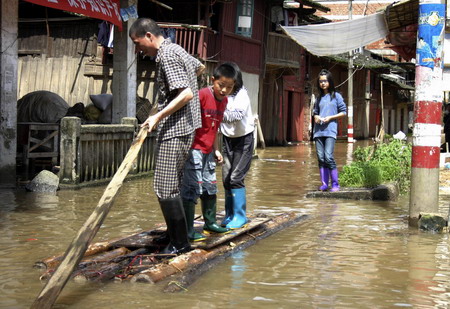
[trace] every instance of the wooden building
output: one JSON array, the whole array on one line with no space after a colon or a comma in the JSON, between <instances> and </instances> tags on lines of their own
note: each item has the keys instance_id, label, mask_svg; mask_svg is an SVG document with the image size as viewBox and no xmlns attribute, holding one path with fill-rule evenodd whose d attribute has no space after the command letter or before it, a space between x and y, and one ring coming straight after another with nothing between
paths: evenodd
<instances>
[{"instance_id":1,"label":"wooden building","mask_svg":"<svg viewBox=\"0 0 450 309\"><path fill-rule=\"evenodd\" d=\"M206 64L208 75L220 62L235 61L243 71L244 83L250 94L253 113L258 117L267 145L285 145L311 140L311 100L315 90L315 79L318 67L332 67L338 70L336 82L340 83L346 80L345 67L337 65L343 61L335 58L322 59L310 54L280 31L276 24L297 25L330 22L319 15L328 12L329 8L310 0L287 3L281 0L223 0L199 2L191 0L186 1L166 0L162 2L139 1L137 6L139 17L151 17L158 22L168 36ZM147 58L131 57L133 47L128 37L127 28L131 22L125 23L124 31L113 30L113 49L99 39L99 31L102 21L32 4L21 0L16 0L5 5L4 11L11 10L9 15L2 14L2 21L10 31L5 33L4 45L16 48L17 55L4 53L3 57L11 57L12 61L17 61L17 73L3 74L2 90L11 89L19 99L29 92L40 90L49 90L59 95L72 106L81 101L85 106L91 103L89 96L93 94L112 93L128 106L119 106L114 122L119 124L121 117L132 117L140 112L135 99L136 95L148 99L151 104L155 101L154 85L155 71L154 62ZM366 68L354 74L360 87L355 90L357 99L354 105L355 115L355 138L374 137L381 121L377 114L387 114L389 125L396 130L398 123L407 124L405 110L409 109L408 105L399 108L389 104L388 94L390 85L399 85L391 79L386 79L386 106L391 106L388 112L377 112L376 106L381 98L377 96L378 74L391 72L387 70L370 70L370 75ZM11 166L14 154L9 153L2 158L9 158L2 166ZM14 117L15 113L2 106L2 115ZM17 88L7 86L11 76L17 79ZM18 38L14 41L14 23L18 15L17 26ZM118 82L122 88L113 91L113 76ZM123 74L133 67L137 67L135 75ZM121 6L133 5L134 1L121 0ZM340 136L346 136L345 122L341 126ZM136 83L129 81L136 76ZM122 62L116 66L117 59Z\"/></svg>"},{"instance_id":2,"label":"wooden building","mask_svg":"<svg viewBox=\"0 0 450 309\"><path fill-rule=\"evenodd\" d=\"M163 2L173 10L149 1L141 1L138 5L139 17L150 17L157 21L164 30L175 35L175 41L206 64L209 74L218 63L229 61L237 62L243 72L244 83L250 94L253 113L259 117L263 133L269 146L308 140L307 129L309 125L309 99L305 92L305 79L308 73L307 67L308 55L302 48L287 37L274 29L273 16L273 7L282 7L283 1L248 0L232 1L214 1L208 2L167 0ZM71 106L80 101L86 105L90 103L89 94L112 93L112 83L114 50L98 45L98 34L101 21L71 16L62 12L20 1L19 22L19 74L18 98L32 91L39 90L49 90L62 96ZM153 102L154 62L140 57L137 61L137 94ZM326 21L315 17L316 10L328 11L326 7L316 4L312 1L304 0L298 8L289 9L289 13L296 13L298 25Z\"/></svg>"}]
</instances>

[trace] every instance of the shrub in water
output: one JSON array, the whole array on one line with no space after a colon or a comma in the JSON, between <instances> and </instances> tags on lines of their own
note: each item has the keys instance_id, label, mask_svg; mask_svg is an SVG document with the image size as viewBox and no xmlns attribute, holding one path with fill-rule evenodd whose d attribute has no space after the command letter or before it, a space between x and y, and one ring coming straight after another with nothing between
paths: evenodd
<instances>
[{"instance_id":1,"label":"shrub in water","mask_svg":"<svg viewBox=\"0 0 450 309\"><path fill-rule=\"evenodd\" d=\"M340 176L340 181L342 186L351 187L374 187L384 182L398 182L401 192L405 192L409 189L411 169L411 158L412 148L411 144L406 143L399 140L391 140L391 142L375 146L360 147L355 150L353 154L354 161L350 165L344 166Z\"/></svg>"}]
</instances>

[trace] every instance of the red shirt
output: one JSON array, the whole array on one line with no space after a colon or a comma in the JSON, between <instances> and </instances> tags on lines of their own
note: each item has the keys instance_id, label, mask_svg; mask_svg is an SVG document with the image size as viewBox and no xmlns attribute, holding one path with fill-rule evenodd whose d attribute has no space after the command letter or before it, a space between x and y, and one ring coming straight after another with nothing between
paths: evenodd
<instances>
[{"instance_id":1,"label":"red shirt","mask_svg":"<svg viewBox=\"0 0 450 309\"><path fill-rule=\"evenodd\" d=\"M228 101L226 97L221 101L218 101L214 96L211 88L207 87L200 90L199 94L201 109L201 113L202 127L196 130L192 148L200 150L204 153L209 153L213 150L213 146L219 126L222 121L225 109Z\"/></svg>"}]
</instances>

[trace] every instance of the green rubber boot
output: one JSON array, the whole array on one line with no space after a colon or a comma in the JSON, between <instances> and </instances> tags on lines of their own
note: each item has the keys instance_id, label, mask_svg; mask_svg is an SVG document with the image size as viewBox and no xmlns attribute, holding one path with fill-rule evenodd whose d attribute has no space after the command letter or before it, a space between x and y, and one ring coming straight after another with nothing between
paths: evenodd
<instances>
[{"instance_id":1,"label":"green rubber boot","mask_svg":"<svg viewBox=\"0 0 450 309\"><path fill-rule=\"evenodd\" d=\"M216 221L216 211L217 197L214 193L214 195L203 195L199 198L201 198L201 203L203 216L205 223L203 229L204 233L214 233L225 234L230 232L230 229L219 226Z\"/></svg>"},{"instance_id":2,"label":"green rubber boot","mask_svg":"<svg viewBox=\"0 0 450 309\"><path fill-rule=\"evenodd\" d=\"M193 242L205 240L206 238L205 236L200 233L199 233L194 230L194 226L195 206L195 202L191 201L183 200L183 205L186 217L187 224L187 228L188 236L189 240Z\"/></svg>"}]
</instances>

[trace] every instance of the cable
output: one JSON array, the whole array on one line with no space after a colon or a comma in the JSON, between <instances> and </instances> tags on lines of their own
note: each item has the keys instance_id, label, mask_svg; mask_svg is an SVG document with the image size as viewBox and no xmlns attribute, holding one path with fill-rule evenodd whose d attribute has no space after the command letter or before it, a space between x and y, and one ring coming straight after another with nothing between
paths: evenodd
<instances>
[{"instance_id":1,"label":"cable","mask_svg":"<svg viewBox=\"0 0 450 309\"><path fill-rule=\"evenodd\" d=\"M345 80L342 83L337 86L334 87L337 88L338 88L344 84L351 78L352 78L354 74L358 71L363 69L365 65L365 63L360 67L362 68L358 68L354 69L353 73Z\"/></svg>"}]
</instances>

